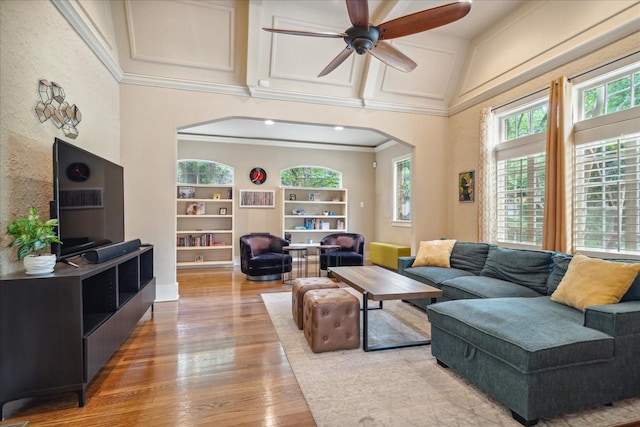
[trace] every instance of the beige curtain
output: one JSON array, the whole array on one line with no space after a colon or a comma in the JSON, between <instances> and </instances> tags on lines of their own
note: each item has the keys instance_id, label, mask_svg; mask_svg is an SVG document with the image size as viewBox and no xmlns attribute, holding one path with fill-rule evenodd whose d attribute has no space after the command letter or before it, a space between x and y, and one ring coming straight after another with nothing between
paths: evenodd
<instances>
[{"instance_id":1,"label":"beige curtain","mask_svg":"<svg viewBox=\"0 0 640 427\"><path fill-rule=\"evenodd\" d=\"M496 119L491 108L484 108L481 110L480 129L480 147L478 171L476 179L476 189L479 215L478 232L478 242L494 242L496 237L496 196L495 192L496 186L496 177L495 168L496 164L495 153L495 146L497 142Z\"/></svg>"},{"instance_id":2,"label":"beige curtain","mask_svg":"<svg viewBox=\"0 0 640 427\"><path fill-rule=\"evenodd\" d=\"M563 252L573 252L572 241L572 198L573 176L572 155L573 145L571 123L571 91L570 84L566 77L561 77L551 82L549 101L547 113L548 117L547 128L546 155L545 195L544 206L543 239L542 249Z\"/></svg>"}]
</instances>

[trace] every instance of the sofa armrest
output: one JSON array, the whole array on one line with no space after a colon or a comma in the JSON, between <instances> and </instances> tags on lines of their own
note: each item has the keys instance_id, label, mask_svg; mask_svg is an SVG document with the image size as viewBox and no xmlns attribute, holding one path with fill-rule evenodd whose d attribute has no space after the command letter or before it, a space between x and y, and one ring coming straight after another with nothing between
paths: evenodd
<instances>
[{"instance_id":1,"label":"sofa armrest","mask_svg":"<svg viewBox=\"0 0 640 427\"><path fill-rule=\"evenodd\" d=\"M411 267L415 259L415 256L401 256L403 257L398 257L398 273L402 275L404 275L404 270Z\"/></svg>"},{"instance_id":2,"label":"sofa armrest","mask_svg":"<svg viewBox=\"0 0 640 427\"><path fill-rule=\"evenodd\" d=\"M612 336L618 336L636 334L640 334L640 301L629 301L616 304L604 305L587 307L585 311L584 320L584 326L598 330Z\"/></svg>"}]
</instances>

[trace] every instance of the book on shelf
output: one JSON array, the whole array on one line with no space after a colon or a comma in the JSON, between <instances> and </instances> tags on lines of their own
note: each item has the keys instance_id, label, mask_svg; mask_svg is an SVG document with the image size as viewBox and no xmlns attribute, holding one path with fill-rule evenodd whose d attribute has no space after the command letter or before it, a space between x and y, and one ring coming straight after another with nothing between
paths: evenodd
<instances>
[{"instance_id":1,"label":"book on shelf","mask_svg":"<svg viewBox=\"0 0 640 427\"><path fill-rule=\"evenodd\" d=\"M186 247L215 246L215 235L212 233L205 233L198 236L190 235L182 237L180 236L177 237L176 243L178 247Z\"/></svg>"}]
</instances>

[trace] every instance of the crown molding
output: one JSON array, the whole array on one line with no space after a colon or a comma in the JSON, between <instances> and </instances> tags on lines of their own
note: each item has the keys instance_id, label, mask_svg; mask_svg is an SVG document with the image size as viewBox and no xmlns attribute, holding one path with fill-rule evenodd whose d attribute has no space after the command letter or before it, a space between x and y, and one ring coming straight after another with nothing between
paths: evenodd
<instances>
[{"instance_id":1,"label":"crown molding","mask_svg":"<svg viewBox=\"0 0 640 427\"><path fill-rule=\"evenodd\" d=\"M123 76L123 72L118 63L100 41L99 39L72 5L69 1L57 0L50 0L61 14L69 23L82 39L94 53L112 75L116 81L120 82Z\"/></svg>"},{"instance_id":2,"label":"crown molding","mask_svg":"<svg viewBox=\"0 0 640 427\"><path fill-rule=\"evenodd\" d=\"M338 151L365 152L371 153L376 151L377 147L366 147L349 145L307 142L285 141L255 138L246 138L206 135L203 135L177 132L177 141L209 142L214 143L224 143L268 146L292 148L305 149L312 149Z\"/></svg>"},{"instance_id":3,"label":"crown molding","mask_svg":"<svg viewBox=\"0 0 640 427\"><path fill-rule=\"evenodd\" d=\"M124 73L120 83L128 84L172 89L192 91L222 94L240 96L251 96L246 87L237 85L231 85L214 83L171 78L128 73Z\"/></svg>"}]
</instances>

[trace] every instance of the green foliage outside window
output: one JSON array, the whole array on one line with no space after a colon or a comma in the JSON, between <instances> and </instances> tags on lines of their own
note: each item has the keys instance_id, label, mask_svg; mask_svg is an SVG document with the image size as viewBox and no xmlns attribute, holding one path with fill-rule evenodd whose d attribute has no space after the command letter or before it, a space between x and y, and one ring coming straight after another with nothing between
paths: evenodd
<instances>
[{"instance_id":1,"label":"green foliage outside window","mask_svg":"<svg viewBox=\"0 0 640 427\"><path fill-rule=\"evenodd\" d=\"M326 168L318 167L293 167L295 168L286 169L281 172L281 185L293 187L316 188L342 188L341 178L342 179L341 173Z\"/></svg>"},{"instance_id":2,"label":"green foliage outside window","mask_svg":"<svg viewBox=\"0 0 640 427\"><path fill-rule=\"evenodd\" d=\"M177 168L177 183L184 184L215 184L226 185L233 184L233 179L234 171L232 167L212 161L198 160L184 160L178 161Z\"/></svg>"},{"instance_id":3,"label":"green foliage outside window","mask_svg":"<svg viewBox=\"0 0 640 427\"><path fill-rule=\"evenodd\" d=\"M582 113L583 119L587 119L628 109L636 106L640 106L640 72L636 72L624 76L615 80L603 83L584 91L582 95Z\"/></svg>"}]
</instances>

